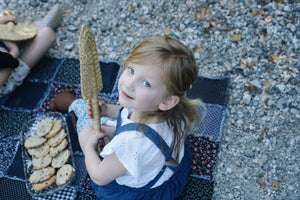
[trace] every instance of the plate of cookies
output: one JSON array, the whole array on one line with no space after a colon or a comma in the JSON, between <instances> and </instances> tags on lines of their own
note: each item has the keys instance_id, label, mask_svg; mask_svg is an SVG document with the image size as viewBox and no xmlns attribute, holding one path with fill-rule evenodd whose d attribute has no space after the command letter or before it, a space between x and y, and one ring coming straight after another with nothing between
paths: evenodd
<instances>
[{"instance_id":1,"label":"plate of cookies","mask_svg":"<svg viewBox=\"0 0 300 200\"><path fill-rule=\"evenodd\" d=\"M26 122L22 125L21 136L21 140L22 154L26 186L29 193L33 196L39 196L50 195L65 188L67 186L71 184L75 176L75 163L72 150L69 132L65 117L61 113L55 112L49 112L49 113L37 115L36 117Z\"/></svg>"}]
</instances>

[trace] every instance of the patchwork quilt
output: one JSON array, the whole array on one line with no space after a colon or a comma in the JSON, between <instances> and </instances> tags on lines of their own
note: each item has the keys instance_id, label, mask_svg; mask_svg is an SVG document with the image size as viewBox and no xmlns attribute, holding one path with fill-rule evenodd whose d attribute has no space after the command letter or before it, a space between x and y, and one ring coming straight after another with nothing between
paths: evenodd
<instances>
[{"instance_id":1,"label":"patchwork quilt","mask_svg":"<svg viewBox=\"0 0 300 200\"><path fill-rule=\"evenodd\" d=\"M70 186L50 196L31 197L26 188L24 178L24 174L20 144L20 131L23 123L42 113L50 112L49 103L60 93L66 89L72 89L75 93L77 98L81 98L80 75L79 59L67 58L62 58L46 56L14 92L0 99L0 199L97 199L90 185L90 180L85 167L83 154L80 148L76 134L71 121L71 115L68 113L61 113L65 116L69 129L76 166L76 175L74 180ZM228 98L228 93L229 77L224 77L216 79L212 79L203 77L198 77L197 81L187 93L188 98L201 98L206 106L206 113L203 124L188 137L193 154L192 169L186 188L179 199L211 199L213 192L215 171L218 158L219 144L222 136L223 126L226 114L226 106ZM100 61L104 87L98 97L107 101L107 102L117 104L118 97L117 84L121 71L122 66L114 61Z\"/></svg>"}]
</instances>

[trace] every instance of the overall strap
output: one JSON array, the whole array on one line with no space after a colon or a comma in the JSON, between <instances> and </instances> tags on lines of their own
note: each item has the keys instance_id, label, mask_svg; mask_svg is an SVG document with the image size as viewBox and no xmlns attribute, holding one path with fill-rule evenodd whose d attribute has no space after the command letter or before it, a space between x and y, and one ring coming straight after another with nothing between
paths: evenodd
<instances>
[{"instance_id":1,"label":"overall strap","mask_svg":"<svg viewBox=\"0 0 300 200\"><path fill-rule=\"evenodd\" d=\"M116 131L119 127L120 128L122 121L121 117L121 113L124 107L121 107L119 111L119 114L117 120ZM115 136L115 132L114 135L112 136Z\"/></svg>"}]
</instances>

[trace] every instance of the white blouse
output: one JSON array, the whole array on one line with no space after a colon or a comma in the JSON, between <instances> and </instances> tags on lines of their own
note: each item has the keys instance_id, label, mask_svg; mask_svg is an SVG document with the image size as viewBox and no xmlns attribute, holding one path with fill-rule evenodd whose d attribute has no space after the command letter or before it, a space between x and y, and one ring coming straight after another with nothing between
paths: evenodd
<instances>
[{"instance_id":1,"label":"white blouse","mask_svg":"<svg viewBox=\"0 0 300 200\"><path fill-rule=\"evenodd\" d=\"M139 188L144 186L156 176L164 165L165 158L160 149L149 139L141 133L134 130L132 131L123 132L113 138L103 149L100 155L104 157L113 153L114 152L120 161L127 170L125 174L117 178L116 180L118 184L133 187ZM168 126L166 122L156 124L146 124L155 130L164 139L166 143L170 146L172 141L172 133ZM173 171L167 168L165 172L152 188L159 186L167 180L173 175ZM129 116L133 112L128 109L124 108L121 113L122 122L122 126L129 123L133 123L133 121L129 120ZM184 153L184 145L182 145L180 156L180 162L183 157Z\"/></svg>"}]
</instances>

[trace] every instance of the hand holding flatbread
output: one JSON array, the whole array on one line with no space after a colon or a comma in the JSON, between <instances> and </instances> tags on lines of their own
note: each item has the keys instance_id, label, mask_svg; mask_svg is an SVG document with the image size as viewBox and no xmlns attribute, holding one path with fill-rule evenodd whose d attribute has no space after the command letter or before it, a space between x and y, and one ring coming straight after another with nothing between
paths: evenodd
<instances>
[{"instance_id":1,"label":"hand holding flatbread","mask_svg":"<svg viewBox=\"0 0 300 200\"><path fill-rule=\"evenodd\" d=\"M21 41L31 39L35 37L37 33L37 25L33 24L16 24L13 22L9 22L5 24L0 24L0 40L13 41ZM4 15L14 15L14 12L9 10L5 10L7 11L4 11Z\"/></svg>"}]
</instances>

